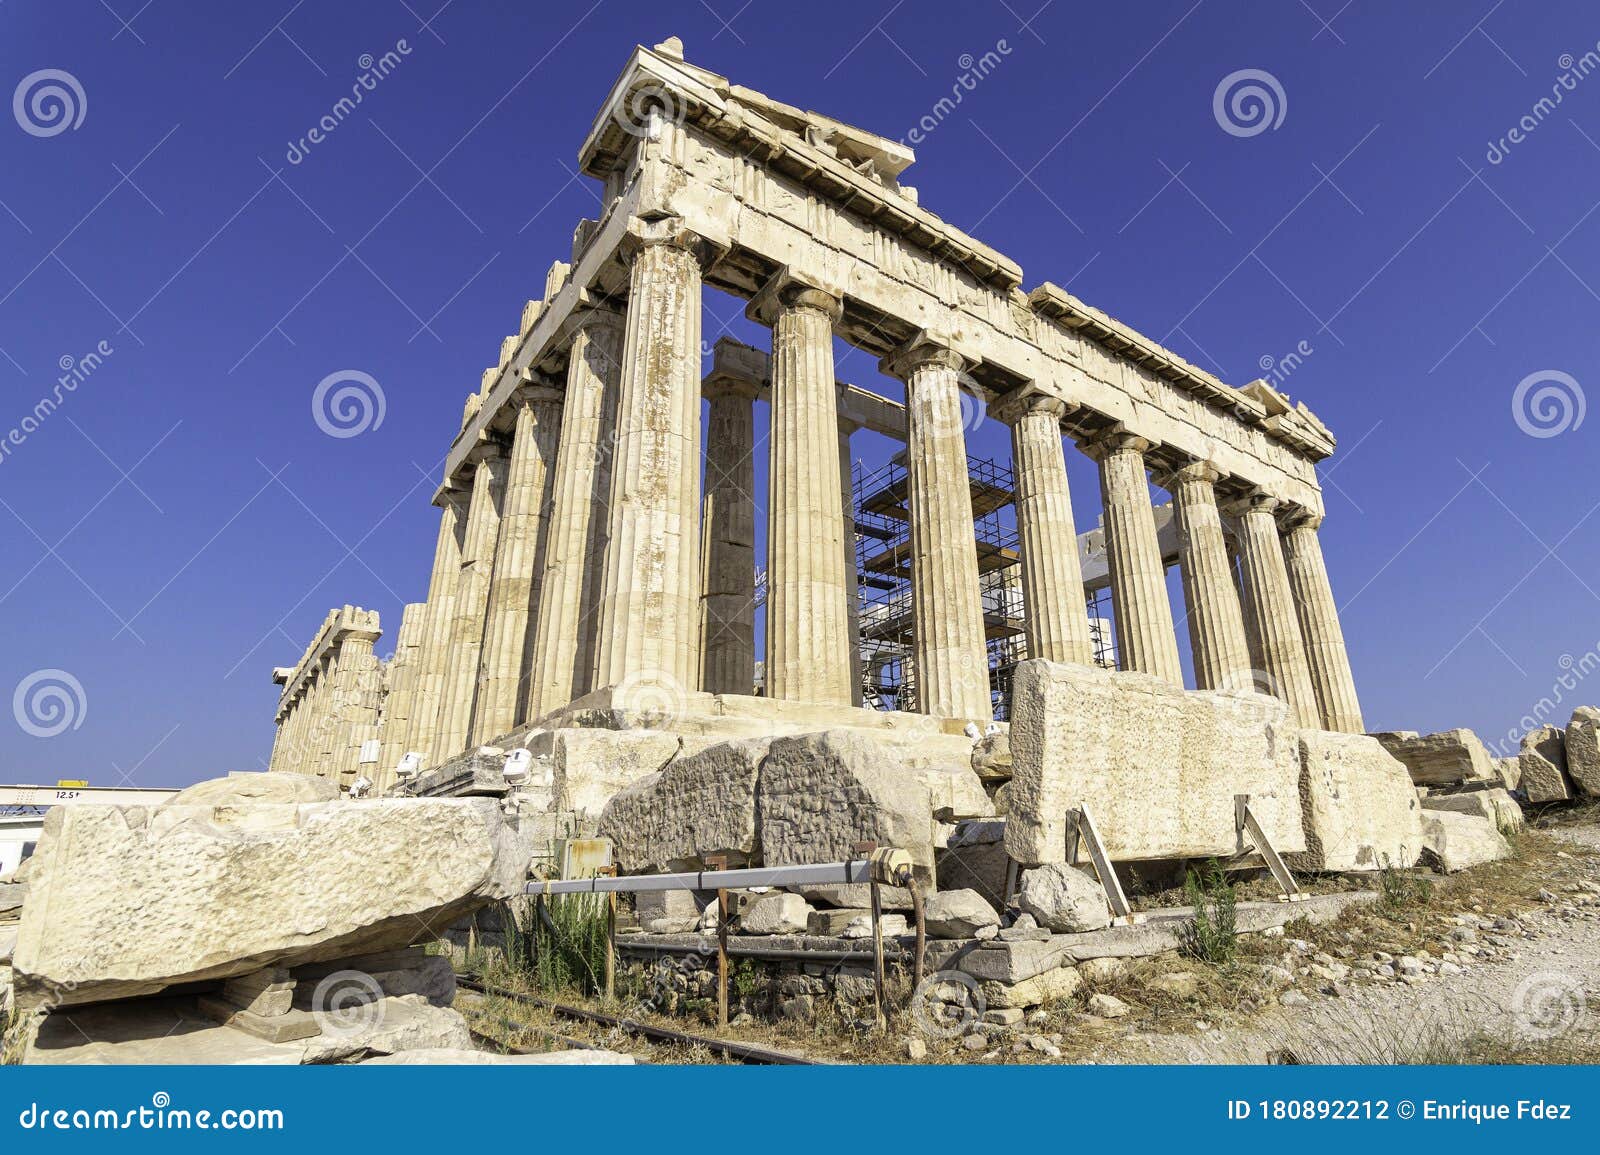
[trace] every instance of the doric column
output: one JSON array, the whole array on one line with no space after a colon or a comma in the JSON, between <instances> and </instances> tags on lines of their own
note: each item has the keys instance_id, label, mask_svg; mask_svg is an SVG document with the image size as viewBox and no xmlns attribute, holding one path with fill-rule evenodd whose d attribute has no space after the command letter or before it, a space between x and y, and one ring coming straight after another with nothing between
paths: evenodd
<instances>
[{"instance_id":1,"label":"doric column","mask_svg":"<svg viewBox=\"0 0 1600 1155\"><path fill-rule=\"evenodd\" d=\"M336 636L336 658L334 668L332 727L332 759L328 776L346 788L357 778L360 769L359 756L365 742L376 736L379 668L373 646L379 635L376 611L363 611L346 606Z\"/></svg>"},{"instance_id":2,"label":"doric column","mask_svg":"<svg viewBox=\"0 0 1600 1155\"><path fill-rule=\"evenodd\" d=\"M317 674L313 687L313 729L311 747L313 754L313 771L317 776L332 777L337 726L337 696L335 692L337 673L337 655L333 654L319 661Z\"/></svg>"},{"instance_id":3,"label":"doric column","mask_svg":"<svg viewBox=\"0 0 1600 1155\"><path fill-rule=\"evenodd\" d=\"M768 698L848 705L851 701L848 604L844 558L844 523L840 470L826 467L838 455L838 408L833 356L833 326L842 309L838 297L793 283L765 289L751 304L748 315L773 325L771 372L768 496L769 500L765 677Z\"/></svg>"},{"instance_id":4,"label":"doric column","mask_svg":"<svg viewBox=\"0 0 1600 1155\"><path fill-rule=\"evenodd\" d=\"M841 420L839 427L839 451L844 539L845 572L849 649L851 668L851 705L863 705L863 664L861 650L859 580L855 523L853 465L849 438L856 427L853 423Z\"/></svg>"},{"instance_id":5,"label":"doric column","mask_svg":"<svg viewBox=\"0 0 1600 1155\"><path fill-rule=\"evenodd\" d=\"M1286 564L1322 724L1328 730L1363 734L1364 726L1348 654L1319 539L1320 516L1292 507L1284 519Z\"/></svg>"},{"instance_id":6,"label":"doric column","mask_svg":"<svg viewBox=\"0 0 1600 1155\"><path fill-rule=\"evenodd\" d=\"M443 497L423 630L414 698L403 752L418 752L428 762L437 734L449 655L450 628L453 621L456 589L459 580L462 536L465 528L466 495L454 490Z\"/></svg>"},{"instance_id":7,"label":"doric column","mask_svg":"<svg viewBox=\"0 0 1600 1155\"><path fill-rule=\"evenodd\" d=\"M1144 455L1152 443L1118 425L1084 444L1083 450L1098 462L1104 508L1104 529L1119 668L1149 673L1181 687L1184 681L1150 494Z\"/></svg>"},{"instance_id":8,"label":"doric column","mask_svg":"<svg viewBox=\"0 0 1600 1155\"><path fill-rule=\"evenodd\" d=\"M1225 506L1224 512L1237 519L1243 580L1258 634L1258 646L1268 684L1260 688L1286 701L1302 727L1320 729L1320 720L1276 519L1277 500L1257 490Z\"/></svg>"},{"instance_id":9,"label":"doric column","mask_svg":"<svg viewBox=\"0 0 1600 1155\"><path fill-rule=\"evenodd\" d=\"M509 732L525 719L538 602L542 582L547 525L562 416L562 393L547 387L527 385L516 396L516 419L508 464L488 602L480 678L471 731L471 744L480 745Z\"/></svg>"},{"instance_id":10,"label":"doric column","mask_svg":"<svg viewBox=\"0 0 1600 1155\"><path fill-rule=\"evenodd\" d=\"M486 611L502 505L505 477L504 448L492 443L482 447L482 456L474 468L449 641L449 656L445 674L439 724L432 751L434 765L466 749L469 740L485 626Z\"/></svg>"},{"instance_id":11,"label":"doric column","mask_svg":"<svg viewBox=\"0 0 1600 1155\"><path fill-rule=\"evenodd\" d=\"M673 230L672 221L643 224L631 262L629 303L623 349L604 581L597 645L595 688L655 686L672 695L692 689L699 676L699 499L701 440L701 270L694 239Z\"/></svg>"},{"instance_id":12,"label":"doric column","mask_svg":"<svg viewBox=\"0 0 1600 1155\"><path fill-rule=\"evenodd\" d=\"M1080 558L1064 456L1060 423L1069 408L1063 400L1037 394L995 407L995 415L1011 426L1016 518L1020 545L1025 630L1028 658L1088 665L1093 661Z\"/></svg>"},{"instance_id":13,"label":"doric column","mask_svg":"<svg viewBox=\"0 0 1600 1155\"><path fill-rule=\"evenodd\" d=\"M905 380L908 423L907 454L916 698L920 713L981 721L993 717L959 378L965 363L954 351L926 339L916 339L884 361L885 370Z\"/></svg>"},{"instance_id":14,"label":"doric column","mask_svg":"<svg viewBox=\"0 0 1600 1155\"><path fill-rule=\"evenodd\" d=\"M426 631L427 603L411 603L404 607L390 668L388 693L384 700L381 731L382 745L373 794L377 794L393 784L393 771L407 751L420 668L423 635Z\"/></svg>"},{"instance_id":15,"label":"doric column","mask_svg":"<svg viewBox=\"0 0 1600 1155\"><path fill-rule=\"evenodd\" d=\"M527 716L533 721L591 690L608 524L607 520L623 328L622 315L608 309L586 310L572 340L553 488L553 505L547 535Z\"/></svg>"},{"instance_id":16,"label":"doric column","mask_svg":"<svg viewBox=\"0 0 1600 1155\"><path fill-rule=\"evenodd\" d=\"M709 693L751 695L754 690L755 527L754 472L754 388L750 383L719 375L706 381L703 395L709 400L703 507L702 643L699 687Z\"/></svg>"},{"instance_id":17,"label":"doric column","mask_svg":"<svg viewBox=\"0 0 1600 1155\"><path fill-rule=\"evenodd\" d=\"M1187 619L1197 689L1206 690L1244 690L1253 688L1249 650L1238 592L1225 540L1214 487L1221 474L1207 463L1193 461L1158 479L1172 495L1179 540L1179 561L1187 612Z\"/></svg>"}]
</instances>

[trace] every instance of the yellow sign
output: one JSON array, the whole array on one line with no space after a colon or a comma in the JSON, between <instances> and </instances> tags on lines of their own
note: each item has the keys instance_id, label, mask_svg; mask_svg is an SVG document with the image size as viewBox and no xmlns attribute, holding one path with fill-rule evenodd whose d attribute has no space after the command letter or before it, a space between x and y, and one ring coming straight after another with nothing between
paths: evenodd
<instances>
[{"instance_id":1,"label":"yellow sign","mask_svg":"<svg viewBox=\"0 0 1600 1155\"><path fill-rule=\"evenodd\" d=\"M89 784L88 780L62 779L57 782L57 789L76 789L87 788Z\"/></svg>"}]
</instances>

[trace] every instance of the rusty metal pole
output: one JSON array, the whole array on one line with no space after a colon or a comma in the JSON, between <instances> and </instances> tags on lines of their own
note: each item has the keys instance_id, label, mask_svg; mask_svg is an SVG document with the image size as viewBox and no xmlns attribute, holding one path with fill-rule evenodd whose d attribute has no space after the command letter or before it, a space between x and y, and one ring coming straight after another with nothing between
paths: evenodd
<instances>
[{"instance_id":1,"label":"rusty metal pole","mask_svg":"<svg viewBox=\"0 0 1600 1155\"><path fill-rule=\"evenodd\" d=\"M606 900L607 907L606 930L607 949L604 966L604 997L608 1004L615 1000L616 947L617 891L607 893ZM600 870L596 874L612 877L618 876L618 868L614 865Z\"/></svg>"},{"instance_id":2,"label":"rusty metal pole","mask_svg":"<svg viewBox=\"0 0 1600 1155\"><path fill-rule=\"evenodd\" d=\"M885 971L882 930L880 884L874 879L870 885L873 947L875 1024L878 1030L886 1030L887 1024L885 1012Z\"/></svg>"},{"instance_id":3,"label":"rusty metal pole","mask_svg":"<svg viewBox=\"0 0 1600 1155\"><path fill-rule=\"evenodd\" d=\"M729 919L728 904L728 892L726 888L718 888L717 894L718 910L718 1029L726 1029L728 1022L729 960L728 949ZM708 856L705 861L708 868L717 871L725 870L727 866L726 856Z\"/></svg>"}]
</instances>

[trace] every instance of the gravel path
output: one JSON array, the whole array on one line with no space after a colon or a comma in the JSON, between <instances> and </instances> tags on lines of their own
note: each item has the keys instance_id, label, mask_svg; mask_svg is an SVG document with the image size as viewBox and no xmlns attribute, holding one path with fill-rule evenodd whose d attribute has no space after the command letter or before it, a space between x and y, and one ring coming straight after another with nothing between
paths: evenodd
<instances>
[{"instance_id":1,"label":"gravel path","mask_svg":"<svg viewBox=\"0 0 1600 1155\"><path fill-rule=\"evenodd\" d=\"M1479 930L1485 941L1503 944L1492 961L1466 960L1459 974L1419 976L1410 983L1392 980L1352 981L1341 998L1299 988L1311 997L1307 1005L1279 1007L1240 1027L1187 1034L1131 1034L1095 1057L1101 1062L1168 1063L1260 1063L1285 1050L1301 1063L1391 1063L1448 1059L1455 1043L1483 1032L1500 1039L1514 1034L1532 1042L1572 1030L1600 1030L1600 894L1569 891L1515 921ZM1600 880L1600 825L1551 831L1575 844L1571 852L1585 867L1589 880Z\"/></svg>"}]
</instances>

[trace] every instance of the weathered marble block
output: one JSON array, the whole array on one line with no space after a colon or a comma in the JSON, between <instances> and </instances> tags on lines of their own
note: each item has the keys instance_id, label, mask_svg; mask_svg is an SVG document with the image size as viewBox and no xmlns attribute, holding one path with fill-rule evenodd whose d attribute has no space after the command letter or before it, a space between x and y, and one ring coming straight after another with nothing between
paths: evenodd
<instances>
[{"instance_id":1,"label":"weathered marble block","mask_svg":"<svg viewBox=\"0 0 1600 1155\"><path fill-rule=\"evenodd\" d=\"M1338 872L1379 870L1386 865L1410 867L1422 850L1421 811L1409 771L1375 739L1367 736L1321 731L1302 731L1299 738L1301 769L1300 790L1306 851L1288 857L1292 869Z\"/></svg>"},{"instance_id":2,"label":"weathered marble block","mask_svg":"<svg viewBox=\"0 0 1600 1155\"><path fill-rule=\"evenodd\" d=\"M1066 811L1087 804L1110 856L1119 861L1228 855L1236 851L1234 795L1250 794L1252 811L1280 853L1304 851L1299 792L1298 734L1282 701L1254 693L1187 692L1151 675L1028 660L1017 667L1013 684L1011 735L1014 775L1009 793L1006 847L1012 858L1029 865L1065 860Z\"/></svg>"}]
</instances>

